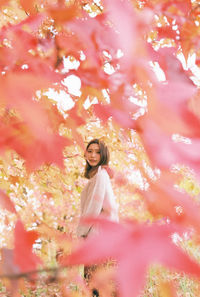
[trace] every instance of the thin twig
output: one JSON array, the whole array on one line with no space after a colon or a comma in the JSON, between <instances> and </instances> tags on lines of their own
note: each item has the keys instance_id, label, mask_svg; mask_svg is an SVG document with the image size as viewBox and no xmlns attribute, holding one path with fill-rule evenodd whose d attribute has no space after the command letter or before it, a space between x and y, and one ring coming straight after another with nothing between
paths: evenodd
<instances>
[{"instance_id":1,"label":"thin twig","mask_svg":"<svg viewBox=\"0 0 200 297\"><path fill-rule=\"evenodd\" d=\"M34 270L22 273L8 274L2 274L0 275L0 279L6 279L4 278L11 279L28 278L30 278L28 277L31 276L31 275L45 272L52 272L56 273L70 266L61 266L59 267L49 268Z\"/></svg>"}]
</instances>

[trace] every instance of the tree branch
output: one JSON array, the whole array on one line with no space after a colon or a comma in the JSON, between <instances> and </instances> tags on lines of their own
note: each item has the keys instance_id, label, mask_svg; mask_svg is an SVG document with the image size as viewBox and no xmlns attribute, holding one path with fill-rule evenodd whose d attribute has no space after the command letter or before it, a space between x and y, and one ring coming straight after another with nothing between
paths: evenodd
<instances>
[{"instance_id":1,"label":"tree branch","mask_svg":"<svg viewBox=\"0 0 200 297\"><path fill-rule=\"evenodd\" d=\"M0 274L0 279L5 279L5 278L13 280L14 279L25 278L29 278L31 275L45 272L49 273L54 272L56 274L60 271L70 266L61 266L59 267L49 268L34 270L22 273L6 274Z\"/></svg>"}]
</instances>

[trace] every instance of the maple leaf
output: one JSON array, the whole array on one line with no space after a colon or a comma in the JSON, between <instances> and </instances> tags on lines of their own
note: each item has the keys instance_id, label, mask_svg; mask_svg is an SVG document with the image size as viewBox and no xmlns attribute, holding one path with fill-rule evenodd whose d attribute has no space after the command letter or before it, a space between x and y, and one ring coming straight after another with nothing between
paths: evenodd
<instances>
[{"instance_id":1,"label":"maple leaf","mask_svg":"<svg viewBox=\"0 0 200 297\"><path fill-rule=\"evenodd\" d=\"M191 1L187 0L169 0L171 1L163 2L162 10L166 12L173 13L171 14L175 17L177 14L178 16L181 15L186 16L191 10L192 8Z\"/></svg>"},{"instance_id":2,"label":"maple leaf","mask_svg":"<svg viewBox=\"0 0 200 297\"><path fill-rule=\"evenodd\" d=\"M7 45L4 44L1 49L0 64L2 68L6 66L6 70L10 70L11 69L17 65L21 64L22 65L28 62L33 56L34 55L30 54L29 50L36 50L37 43L37 39L34 35L28 32L28 31L32 30L32 28L28 26L33 26L37 27L41 21L43 19L40 17L35 18L28 22L23 21L20 25L5 27L1 30L1 38L3 43L3 40L7 40ZM3 59L3 54L6 54L9 59L7 60ZM21 39L25 41L23 45L21 42ZM22 29L26 27L26 30Z\"/></svg>"},{"instance_id":3,"label":"maple leaf","mask_svg":"<svg viewBox=\"0 0 200 297\"><path fill-rule=\"evenodd\" d=\"M2 149L9 148L9 147L13 149L26 160L27 167L31 170L35 169L44 162L56 163L63 168L63 157L62 152L65 146L71 144L70 140L59 135L53 132L54 118L51 116L51 121L53 118L53 125L51 122L47 110L45 110L44 105L32 100L33 94L38 88L50 83L47 78L39 80L39 76L37 79L33 73L28 72L28 74L23 73L18 75L15 73L10 73L4 78L0 80L2 98L8 106L14 107L23 119L23 121L11 121L8 126L2 123L1 128L1 137ZM55 117L60 123L60 120L55 113Z\"/></svg>"},{"instance_id":4,"label":"maple leaf","mask_svg":"<svg viewBox=\"0 0 200 297\"><path fill-rule=\"evenodd\" d=\"M12 28L14 31L16 27L17 30L18 28L23 30L23 28L25 28L31 30L31 33L33 33L38 30L42 23L46 17L45 14L39 13L35 14L37 15L31 15L16 25L12 26Z\"/></svg>"},{"instance_id":5,"label":"maple leaf","mask_svg":"<svg viewBox=\"0 0 200 297\"><path fill-rule=\"evenodd\" d=\"M162 169L168 169L175 164L179 164L186 165L195 170L197 175L199 174L200 164L199 152L200 148L200 138L194 138L189 142L181 140L173 141L171 135L166 134L161 130L159 126L155 124L152 120L146 118L142 121L137 123L139 128L136 128L140 133L144 147L149 157L154 165L159 167Z\"/></svg>"},{"instance_id":6,"label":"maple leaf","mask_svg":"<svg viewBox=\"0 0 200 297\"><path fill-rule=\"evenodd\" d=\"M184 18L185 17L190 13L192 6L190 1L188 0L178 0L160 1L156 1L152 2L151 0L144 0L144 6L145 6L153 10L155 9L161 13L161 14L165 14L169 17L171 17L177 21L178 23L182 23Z\"/></svg>"},{"instance_id":7,"label":"maple leaf","mask_svg":"<svg viewBox=\"0 0 200 297\"><path fill-rule=\"evenodd\" d=\"M65 54L65 56L71 55L72 56L77 59L80 59L80 51L84 49L84 45L83 44L77 36L73 34L68 32L63 29L61 32L57 32L59 33L55 36L55 40L57 45Z\"/></svg>"},{"instance_id":8,"label":"maple leaf","mask_svg":"<svg viewBox=\"0 0 200 297\"><path fill-rule=\"evenodd\" d=\"M164 72L166 76L167 70L169 71L169 67L168 58L170 55L170 58L176 55L176 50L174 47L166 48L167 47L161 48L157 51L153 48L151 44L148 44L146 47L147 52L148 50L148 56L150 60L154 62L158 62L159 66ZM170 63L170 66L172 66L174 65ZM177 61L175 61L175 62L177 66Z\"/></svg>"},{"instance_id":9,"label":"maple leaf","mask_svg":"<svg viewBox=\"0 0 200 297\"><path fill-rule=\"evenodd\" d=\"M113 7L113 2L109 0L103 0L105 8L105 13L106 17L112 24L114 29L117 33L115 43L115 48L121 49L123 53L123 56L120 60L120 65L123 67L130 67L130 62L133 59L136 52L137 44L139 38L137 24L138 19L133 7L130 1L123 0L117 2Z\"/></svg>"},{"instance_id":10,"label":"maple leaf","mask_svg":"<svg viewBox=\"0 0 200 297\"><path fill-rule=\"evenodd\" d=\"M67 118L65 122L68 127L72 130L72 134L73 138L76 142L78 144L79 144L82 149L85 150L85 146L81 135L77 132L77 128L80 126L85 124L86 123L85 119L78 114L77 106L75 105L68 113L69 117Z\"/></svg>"},{"instance_id":11,"label":"maple leaf","mask_svg":"<svg viewBox=\"0 0 200 297\"><path fill-rule=\"evenodd\" d=\"M7 5L9 1L5 0L0 0L0 8L4 6L5 5Z\"/></svg>"},{"instance_id":12,"label":"maple leaf","mask_svg":"<svg viewBox=\"0 0 200 297\"><path fill-rule=\"evenodd\" d=\"M105 0L102 4L106 7L101 14L92 19L85 16L85 18L75 20L67 23L67 28L77 36L78 36L82 44L82 50L86 56L86 60L83 64L86 68L96 67L99 73L103 72L103 66L105 59L103 57L105 51L110 57L110 62L119 65L122 72L126 69L128 71L134 63L139 52L138 48L144 45L139 37L141 32L139 33L139 28L137 28L137 21L139 21L133 7L130 2L125 0L118 1L114 8L112 1ZM117 53L120 49L122 52L122 57L118 59ZM140 26L140 31L142 31L142 26ZM140 39L140 43L136 42ZM131 70L128 74L131 75ZM135 53L137 48L137 54Z\"/></svg>"},{"instance_id":13,"label":"maple leaf","mask_svg":"<svg viewBox=\"0 0 200 297\"><path fill-rule=\"evenodd\" d=\"M81 12L79 7L75 2L74 4L67 7L66 8L62 7L51 7L47 9L47 11L50 17L54 19L56 23L65 23L73 19L78 16L80 16L80 12Z\"/></svg>"},{"instance_id":14,"label":"maple leaf","mask_svg":"<svg viewBox=\"0 0 200 297\"><path fill-rule=\"evenodd\" d=\"M62 265L71 264L75 265L82 264L89 265L107 260L109 258L116 259L118 263L117 268L117 280L119 288L120 296L127 297L131 296L136 297L144 287L146 274L148 269L151 264L161 264L168 267L172 270L181 271L197 277L200 277L200 266L172 242L172 235L176 232L182 232L185 230L175 225L162 225L153 224L149 226L145 224L139 224L135 222L127 222L123 225L102 219L97 219L88 221L97 224L100 231L99 233L88 238L70 255L61 260Z\"/></svg>"},{"instance_id":15,"label":"maple leaf","mask_svg":"<svg viewBox=\"0 0 200 297\"><path fill-rule=\"evenodd\" d=\"M174 185L175 181L175 176L169 173L163 172L160 178L155 182L151 181L149 189L146 191L140 191L140 192L144 198L144 202L149 210L156 218L160 218L164 216L165 220L167 218L176 223L184 226L185 227L191 227L198 232L199 232L200 221L199 214L200 209L198 204L194 202L192 198L188 195L186 193L182 193L175 189Z\"/></svg>"},{"instance_id":16,"label":"maple leaf","mask_svg":"<svg viewBox=\"0 0 200 297\"><path fill-rule=\"evenodd\" d=\"M21 272L26 272L34 270L37 268L37 265L42 263L40 258L34 254L32 250L34 242L38 237L38 236L37 232L33 231L26 231L23 224L19 219L16 223L14 233L14 246L15 244L14 251L14 263L19 267Z\"/></svg>"},{"instance_id":17,"label":"maple leaf","mask_svg":"<svg viewBox=\"0 0 200 297\"><path fill-rule=\"evenodd\" d=\"M50 101L48 97L44 96L40 98L40 105L43 110L45 110L48 115L49 122L53 131L55 132L59 130L60 125L65 123L65 120L61 113L58 110L58 109L57 105L53 105Z\"/></svg>"},{"instance_id":18,"label":"maple leaf","mask_svg":"<svg viewBox=\"0 0 200 297\"><path fill-rule=\"evenodd\" d=\"M102 65L101 55L103 50L107 50L110 54L114 54L117 49L114 52L114 40L112 35L113 31L105 22L104 15L100 15L95 18L91 19L83 18L75 20L67 23L67 28L74 34L78 37L83 47L81 48L86 56L88 65L98 68L98 71L103 72L100 68Z\"/></svg>"},{"instance_id":19,"label":"maple leaf","mask_svg":"<svg viewBox=\"0 0 200 297\"><path fill-rule=\"evenodd\" d=\"M151 99L151 103L152 103L149 107L149 112L147 117L151 118L163 131L164 133L168 134L177 133L183 135L181 136L196 138L200 136L199 127L200 122L194 113L190 111L187 105L190 105L189 97L187 97L189 103L183 102L177 102L176 100L178 96L181 99L178 94L186 89L186 94L188 90L186 85L175 83L170 83L165 86L159 88L158 95L159 95L159 99L162 98L162 100L158 100L152 96ZM190 95L195 94L191 93ZM168 119L168 121L165 120Z\"/></svg>"},{"instance_id":20,"label":"maple leaf","mask_svg":"<svg viewBox=\"0 0 200 297\"><path fill-rule=\"evenodd\" d=\"M195 95L195 96L192 97L188 103L188 107L189 111L191 111L200 121L200 92L198 89L197 92Z\"/></svg>"},{"instance_id":21,"label":"maple leaf","mask_svg":"<svg viewBox=\"0 0 200 297\"><path fill-rule=\"evenodd\" d=\"M1 207L11 212L16 214L16 212L14 204L10 199L8 195L6 195L4 191L0 190L0 203Z\"/></svg>"},{"instance_id":22,"label":"maple leaf","mask_svg":"<svg viewBox=\"0 0 200 297\"><path fill-rule=\"evenodd\" d=\"M177 58L173 56L173 51L165 49L155 55L154 58L155 59L162 63L165 73L166 77L166 81L162 83L159 83L154 80L154 89L148 89L147 92L148 95L151 100L151 104L149 104L148 114L153 120L158 125L162 128L165 133L179 133L184 136L189 137L200 137L199 129L199 125L200 121L195 115L189 108L190 100L197 92L197 88L189 78L187 73L183 69L180 62ZM168 121L165 121L167 117Z\"/></svg>"},{"instance_id":23,"label":"maple leaf","mask_svg":"<svg viewBox=\"0 0 200 297\"><path fill-rule=\"evenodd\" d=\"M87 87L89 86L100 89L105 89L109 87L108 76L105 72L101 71L95 67L86 67L82 65L80 65L79 69L76 71L70 71L70 74L74 74L79 76L81 80L81 83L83 87Z\"/></svg>"},{"instance_id":24,"label":"maple leaf","mask_svg":"<svg viewBox=\"0 0 200 297\"><path fill-rule=\"evenodd\" d=\"M45 163L52 163L57 164L60 168L64 168L63 155L63 151L65 146L72 144L72 141L57 134L46 133L43 139L40 134L34 137L32 133L22 124L17 126L17 130L15 126L14 128L5 126L3 129L0 129L2 133L1 136L2 149L10 148L14 150L24 159L26 163L27 169L31 171L36 169L40 166Z\"/></svg>"},{"instance_id":25,"label":"maple leaf","mask_svg":"<svg viewBox=\"0 0 200 297\"><path fill-rule=\"evenodd\" d=\"M72 141L71 140L64 137L62 137L58 134L53 134L55 135L49 135L43 140L39 139L38 141L37 139L28 147L29 151L30 152L22 152L22 156L25 158L27 167L31 171L36 169L40 166L45 163L50 164L55 164L57 165L62 169L66 168L64 166L63 151L65 147L71 145Z\"/></svg>"},{"instance_id":26,"label":"maple leaf","mask_svg":"<svg viewBox=\"0 0 200 297\"><path fill-rule=\"evenodd\" d=\"M128 128L132 128L134 124L133 123L132 115L139 108L129 100L130 95L133 95L133 90L129 90L127 91L123 84L120 84L118 88L113 92L110 95L111 103L106 105L98 104L97 103L94 107L94 111L97 116L101 119L102 119L104 123L112 116L116 123L118 123L121 127ZM128 87L127 85L127 89L129 89Z\"/></svg>"},{"instance_id":27,"label":"maple leaf","mask_svg":"<svg viewBox=\"0 0 200 297\"><path fill-rule=\"evenodd\" d=\"M25 11L26 12L32 14L38 13L37 12L37 11L35 7L34 8L35 0L30 0L28 1L24 0L20 0L20 3L22 7Z\"/></svg>"},{"instance_id":28,"label":"maple leaf","mask_svg":"<svg viewBox=\"0 0 200 297\"><path fill-rule=\"evenodd\" d=\"M199 33L198 26L197 27L194 21L194 23L189 20L183 24L183 25L180 30L180 42L183 54L187 62L190 52L195 49L198 48ZM195 47L196 45L196 48Z\"/></svg>"},{"instance_id":29,"label":"maple leaf","mask_svg":"<svg viewBox=\"0 0 200 297\"><path fill-rule=\"evenodd\" d=\"M165 26L164 26L156 28L156 30L158 33L158 37L159 39L166 38L170 38L175 39L177 36L177 32L174 30L173 30L171 25L167 25Z\"/></svg>"},{"instance_id":30,"label":"maple leaf","mask_svg":"<svg viewBox=\"0 0 200 297\"><path fill-rule=\"evenodd\" d=\"M106 123L110 117L114 117L113 118L120 126L125 128L129 128L133 127L133 121L130 115L125 111L118 109L115 108L109 105L104 105L98 104L94 106L94 111L97 117L103 120L104 123Z\"/></svg>"}]
</instances>

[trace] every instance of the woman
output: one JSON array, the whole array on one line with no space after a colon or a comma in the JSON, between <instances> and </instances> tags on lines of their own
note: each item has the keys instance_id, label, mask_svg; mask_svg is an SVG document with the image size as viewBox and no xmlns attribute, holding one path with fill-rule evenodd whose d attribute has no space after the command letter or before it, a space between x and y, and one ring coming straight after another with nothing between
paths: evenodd
<instances>
[{"instance_id":1,"label":"woman","mask_svg":"<svg viewBox=\"0 0 200 297\"><path fill-rule=\"evenodd\" d=\"M77 236L85 238L91 234L97 231L92 224L86 224L82 223L81 219L88 217L97 217L101 215L109 219L114 221L118 221L118 206L115 199L112 188L109 173L108 162L109 164L109 152L107 146L101 141L97 139L93 139L87 145L84 157L86 161L85 172L84 176L89 180L87 184L83 190L81 194L81 213L80 220L77 231ZM91 266L84 266L84 276L87 282L89 282L92 273L98 268L95 264ZM92 296L99 296L98 290L94 289L93 290Z\"/></svg>"},{"instance_id":2,"label":"woman","mask_svg":"<svg viewBox=\"0 0 200 297\"><path fill-rule=\"evenodd\" d=\"M92 139L88 144L86 148L85 155L86 163L84 176L89 180L87 184L83 190L81 194L81 214L80 219L87 217L97 217L101 215L109 219L114 221L118 221L118 206L115 199L112 188L109 173L108 162L109 164L109 152L107 146L101 141L97 139ZM81 221L78 226L77 233L78 237L86 237L90 234L95 231L93 226L84 224Z\"/></svg>"}]
</instances>

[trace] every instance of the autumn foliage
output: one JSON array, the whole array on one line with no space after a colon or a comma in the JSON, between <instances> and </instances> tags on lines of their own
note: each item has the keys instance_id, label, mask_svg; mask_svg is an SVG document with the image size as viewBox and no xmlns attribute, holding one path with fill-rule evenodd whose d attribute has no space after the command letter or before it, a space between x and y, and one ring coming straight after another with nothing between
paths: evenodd
<instances>
[{"instance_id":1,"label":"autumn foliage","mask_svg":"<svg viewBox=\"0 0 200 297\"><path fill-rule=\"evenodd\" d=\"M38 276L38 269L48 271L49 256L45 258L43 251L51 243L55 250L53 266L56 270L54 277L60 285L61 296L71 296L71 291L64 282L75 282L81 287L78 297L90 294L83 281L70 271L67 276L58 278L63 266L70 267L83 264L87 265L104 262L110 258L117 262L108 273L96 275L98 285L110 278L116 283L117 294L123 297L138 296L144 290L149 269L153 265L160 265L166 269L200 279L200 262L172 238L176 235L183 239L184 234L198 246L200 233L200 211L198 186L200 167L200 103L199 99L200 69L199 35L200 11L198 1L182 0L127 0L75 1L33 0L0 1L0 147L1 159L0 204L3 215L1 223L11 231L2 235L0 277L11 280L5 284L14 297L26 286L19 280L27 276L33 282ZM100 219L87 218L99 226L100 233L82 242L77 240L75 233L78 216L79 195L84 183L80 173L84 166L83 153L86 143L93 137L99 137L107 142L111 151L111 169L113 177L113 186L121 207L119 224ZM176 296L176 290L172 281L162 281L159 286L160 296ZM71 90L73 78L76 79L75 91ZM58 100L50 96L50 92L60 96ZM136 171L142 183L136 183ZM106 288L102 294L108 295ZM34 248L39 243L40 249ZM137 212L143 213L140 218Z\"/></svg>"}]
</instances>

